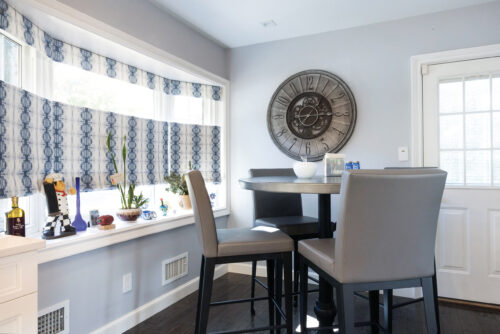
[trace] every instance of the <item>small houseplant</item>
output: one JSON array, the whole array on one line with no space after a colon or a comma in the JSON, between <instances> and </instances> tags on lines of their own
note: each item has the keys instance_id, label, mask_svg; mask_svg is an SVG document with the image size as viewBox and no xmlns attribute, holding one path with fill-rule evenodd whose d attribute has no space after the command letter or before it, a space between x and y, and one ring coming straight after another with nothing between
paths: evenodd
<instances>
[{"instance_id":1,"label":"small houseplant","mask_svg":"<svg viewBox=\"0 0 500 334\"><path fill-rule=\"evenodd\" d=\"M179 205L184 209L188 210L192 208L189 196L187 184L184 176L174 172L171 172L170 175L165 177L165 181L168 183L166 190L175 194L180 197ZM191 162L189 166L191 170Z\"/></svg>"},{"instance_id":2,"label":"small houseplant","mask_svg":"<svg viewBox=\"0 0 500 334\"><path fill-rule=\"evenodd\" d=\"M119 172L114 153L111 149L111 133L108 133L106 144L112 160L115 170L115 174L111 175L111 180L112 184L117 186L118 190L120 191L122 208L117 211L117 216L124 221L135 222L142 213L141 207L149 201L145 198L142 193L139 195L135 195L135 189L136 185L132 183L127 185L126 172L126 159L127 155L126 142L126 136L123 137L122 155L123 163L123 173Z\"/></svg>"}]
</instances>

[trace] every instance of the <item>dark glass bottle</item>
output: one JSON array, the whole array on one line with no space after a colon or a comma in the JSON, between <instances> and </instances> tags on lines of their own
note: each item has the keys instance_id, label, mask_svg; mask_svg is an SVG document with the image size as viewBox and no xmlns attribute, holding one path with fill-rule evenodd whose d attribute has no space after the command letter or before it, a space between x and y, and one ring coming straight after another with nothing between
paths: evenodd
<instances>
[{"instance_id":1,"label":"dark glass bottle","mask_svg":"<svg viewBox=\"0 0 500 334\"><path fill-rule=\"evenodd\" d=\"M12 199L12 210L6 214L7 218L6 229L6 234L12 235L21 236L25 237L25 211L18 207L18 197L14 196Z\"/></svg>"}]
</instances>

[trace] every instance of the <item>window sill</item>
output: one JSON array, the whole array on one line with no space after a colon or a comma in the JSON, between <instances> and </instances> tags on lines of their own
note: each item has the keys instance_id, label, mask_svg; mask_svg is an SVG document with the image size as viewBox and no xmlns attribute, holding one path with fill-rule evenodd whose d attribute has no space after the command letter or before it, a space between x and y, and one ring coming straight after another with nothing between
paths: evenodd
<instances>
[{"instance_id":1,"label":"window sill","mask_svg":"<svg viewBox=\"0 0 500 334\"><path fill-rule=\"evenodd\" d=\"M141 237L189 225L194 223L193 211L189 210L172 216L160 217L154 220L144 220L140 219L135 223L128 223L115 220L116 228L112 230L100 230L96 227L91 227L83 232L79 232L73 236L52 240L47 240L45 248L38 251L38 263L40 264L60 259L104 247ZM229 209L219 209L214 211L214 217L216 218L229 215Z\"/></svg>"}]
</instances>

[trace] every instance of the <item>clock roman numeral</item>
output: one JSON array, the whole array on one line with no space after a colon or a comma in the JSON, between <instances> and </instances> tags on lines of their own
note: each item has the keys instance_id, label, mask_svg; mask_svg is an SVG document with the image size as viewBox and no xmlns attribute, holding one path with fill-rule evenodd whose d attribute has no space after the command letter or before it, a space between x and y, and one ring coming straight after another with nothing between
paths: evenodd
<instances>
[{"instance_id":1,"label":"clock roman numeral","mask_svg":"<svg viewBox=\"0 0 500 334\"><path fill-rule=\"evenodd\" d=\"M291 103L290 99L284 96L281 95L276 98L276 100L277 102L286 107Z\"/></svg>"}]
</instances>

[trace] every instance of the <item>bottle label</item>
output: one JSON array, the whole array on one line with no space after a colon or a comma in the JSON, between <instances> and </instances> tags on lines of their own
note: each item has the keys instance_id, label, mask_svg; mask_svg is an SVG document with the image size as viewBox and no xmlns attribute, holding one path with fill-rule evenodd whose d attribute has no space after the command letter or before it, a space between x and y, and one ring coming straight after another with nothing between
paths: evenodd
<instances>
[{"instance_id":1,"label":"bottle label","mask_svg":"<svg viewBox=\"0 0 500 334\"><path fill-rule=\"evenodd\" d=\"M25 237L25 221L24 217L19 217L15 218L8 218L7 223L7 234L12 235Z\"/></svg>"}]
</instances>

